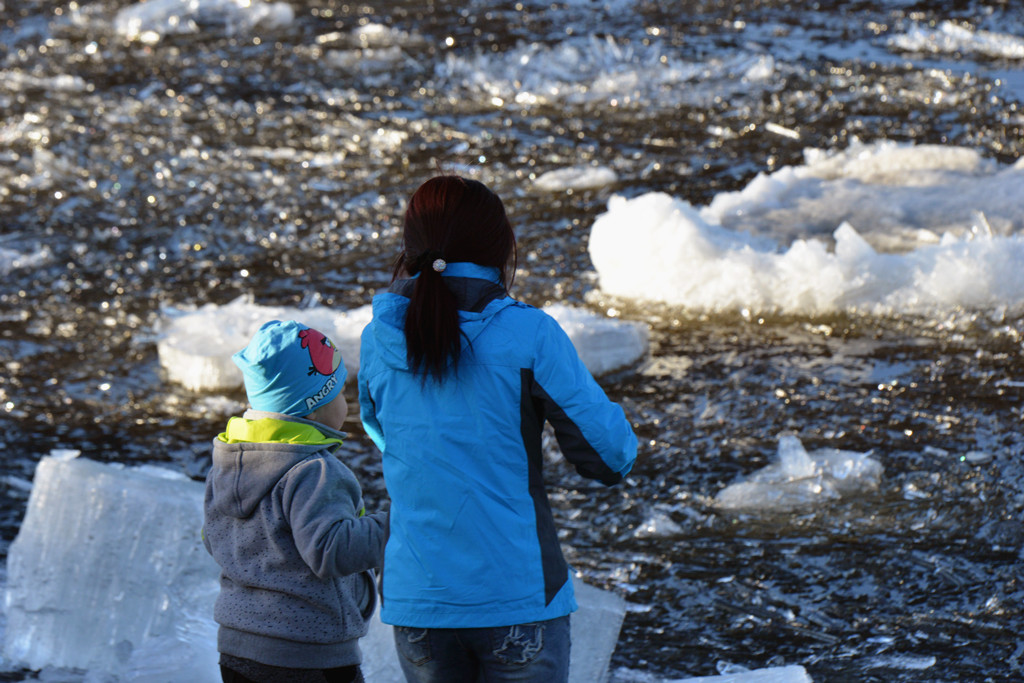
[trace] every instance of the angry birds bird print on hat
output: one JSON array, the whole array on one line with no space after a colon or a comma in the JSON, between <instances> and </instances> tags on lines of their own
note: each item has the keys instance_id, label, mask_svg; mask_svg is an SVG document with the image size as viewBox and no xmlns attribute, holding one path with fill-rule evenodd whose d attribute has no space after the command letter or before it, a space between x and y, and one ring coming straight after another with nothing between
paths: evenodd
<instances>
[{"instance_id":1,"label":"angry birds bird print on hat","mask_svg":"<svg viewBox=\"0 0 1024 683\"><path fill-rule=\"evenodd\" d=\"M342 389L347 376L340 351L326 335L299 322L274 320L263 324L246 347L232 356L233 361L241 369L249 401L254 409L296 416L305 416L334 399Z\"/></svg>"}]
</instances>

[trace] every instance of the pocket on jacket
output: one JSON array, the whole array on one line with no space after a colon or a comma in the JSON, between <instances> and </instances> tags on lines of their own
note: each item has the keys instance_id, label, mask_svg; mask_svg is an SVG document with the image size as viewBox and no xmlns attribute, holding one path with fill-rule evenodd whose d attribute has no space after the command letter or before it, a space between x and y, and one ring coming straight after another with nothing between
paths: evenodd
<instances>
[{"instance_id":1,"label":"pocket on jacket","mask_svg":"<svg viewBox=\"0 0 1024 683\"><path fill-rule=\"evenodd\" d=\"M357 603L361 615L365 620L369 620L373 615L377 603L375 574L372 570L367 570L359 573L359 580L357 584Z\"/></svg>"}]
</instances>

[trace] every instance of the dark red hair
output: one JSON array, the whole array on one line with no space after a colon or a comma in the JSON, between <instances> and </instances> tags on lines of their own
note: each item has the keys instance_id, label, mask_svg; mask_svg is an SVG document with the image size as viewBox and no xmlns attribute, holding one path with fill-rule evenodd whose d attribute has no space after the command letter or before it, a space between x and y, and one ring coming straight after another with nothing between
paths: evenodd
<instances>
[{"instance_id":1,"label":"dark red hair","mask_svg":"<svg viewBox=\"0 0 1024 683\"><path fill-rule=\"evenodd\" d=\"M405 333L409 365L415 372L441 380L449 365L456 368L462 348L456 299L432 264L438 257L449 263L464 262L498 268L501 284L507 291L514 276L516 261L515 236L500 198L481 182L452 175L441 175L424 182L410 198L404 217L404 252L396 259L394 277L417 275L405 323Z\"/></svg>"}]
</instances>

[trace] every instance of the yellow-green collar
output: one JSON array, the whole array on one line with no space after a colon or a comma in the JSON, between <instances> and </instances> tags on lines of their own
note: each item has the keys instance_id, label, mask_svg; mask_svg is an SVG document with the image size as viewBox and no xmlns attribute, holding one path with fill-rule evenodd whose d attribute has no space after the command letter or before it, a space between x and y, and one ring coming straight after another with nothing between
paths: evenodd
<instances>
[{"instance_id":1,"label":"yellow-green collar","mask_svg":"<svg viewBox=\"0 0 1024 683\"><path fill-rule=\"evenodd\" d=\"M217 437L222 441L228 443L283 443L326 446L334 444L339 445L344 442L339 438L326 436L312 424L269 418L248 419L241 417L230 417L226 427L226 431Z\"/></svg>"}]
</instances>

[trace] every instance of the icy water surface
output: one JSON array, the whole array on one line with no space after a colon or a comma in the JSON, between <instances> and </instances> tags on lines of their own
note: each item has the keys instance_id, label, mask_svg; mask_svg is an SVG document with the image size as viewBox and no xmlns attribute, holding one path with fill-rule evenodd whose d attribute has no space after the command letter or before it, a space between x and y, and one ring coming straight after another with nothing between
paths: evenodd
<instances>
[{"instance_id":1,"label":"icy water surface","mask_svg":"<svg viewBox=\"0 0 1024 683\"><path fill-rule=\"evenodd\" d=\"M155 348L163 308L226 303L246 293L267 304L361 306L387 282L404 198L439 167L482 178L504 197L520 238L515 295L536 305L560 301L646 322L653 332L650 359L601 382L633 419L642 443L638 465L624 487L597 490L555 462L548 477L567 552L586 580L624 595L631 605L612 664L620 677L711 675L732 666L803 665L815 681L1000 681L1024 678L1024 621L1022 416L1024 300L951 307L929 315L703 310L618 300L602 295L587 249L589 230L615 193L631 197L658 190L701 207L765 174L805 164L805 148L831 153L879 140L971 150L1008 169L1024 148L1024 10L1014 2L823 2L795 11L790 3L632 0L545 2L180 2L61 3L0 0L0 413L2 548L16 535L36 461L52 449L76 449L97 460L169 462L200 478L208 441L244 397L194 394L166 382ZM721 512L711 503L718 490L770 463L782 434L797 435L806 447L870 452L885 468L878 490L791 512ZM840 220L807 214L805 222L781 224L735 216L733 227L787 244L836 229ZM540 190L533 181L548 171L583 165L610 169L618 179L595 188ZM357 422L349 422L351 456L371 498L384 499L376 456ZM978 205L1004 239L1024 233L1024 210L1010 192ZM872 242L895 253L911 249L906 232ZM920 213L901 217L905 225L943 232Z\"/></svg>"}]
</instances>

